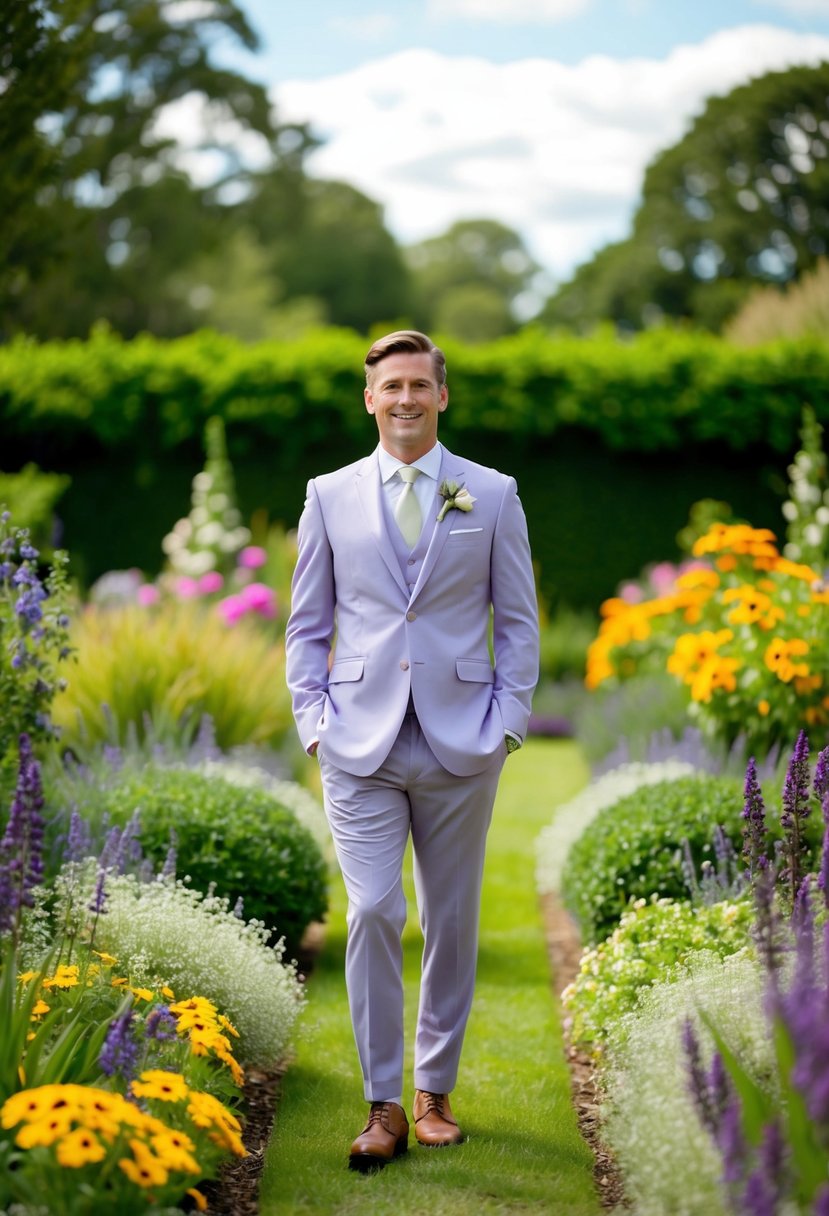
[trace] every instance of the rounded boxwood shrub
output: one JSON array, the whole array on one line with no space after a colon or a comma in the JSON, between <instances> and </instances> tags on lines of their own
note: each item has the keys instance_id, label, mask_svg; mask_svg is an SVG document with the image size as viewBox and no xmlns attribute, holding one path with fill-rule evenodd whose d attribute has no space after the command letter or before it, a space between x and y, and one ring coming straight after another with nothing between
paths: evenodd
<instances>
[{"instance_id":1,"label":"rounded boxwood shrub","mask_svg":"<svg viewBox=\"0 0 829 1216\"><path fill-rule=\"evenodd\" d=\"M145 855L162 866L174 835L177 875L189 877L190 885L205 893L212 887L232 905L242 897L244 919L259 919L279 937L284 937L288 953L296 951L307 924L323 919L327 908L327 867L317 842L291 811L263 789L241 788L214 775L207 776L190 769L149 765L137 771L124 770L95 801L98 809L109 814L111 822L124 825L138 809L140 822L139 840Z\"/></svg>"},{"instance_id":2,"label":"rounded boxwood shrub","mask_svg":"<svg viewBox=\"0 0 829 1216\"><path fill-rule=\"evenodd\" d=\"M606 808L593 820L571 848L562 877L562 893L566 905L579 922L584 942L592 944L607 937L614 929L631 897L648 899L653 895L687 900L689 893L682 867L682 840L687 840L698 873L705 859L713 859L714 834L718 824L732 841L737 852L741 849L743 797L742 783L734 779L702 774L643 787Z\"/></svg>"}]
</instances>

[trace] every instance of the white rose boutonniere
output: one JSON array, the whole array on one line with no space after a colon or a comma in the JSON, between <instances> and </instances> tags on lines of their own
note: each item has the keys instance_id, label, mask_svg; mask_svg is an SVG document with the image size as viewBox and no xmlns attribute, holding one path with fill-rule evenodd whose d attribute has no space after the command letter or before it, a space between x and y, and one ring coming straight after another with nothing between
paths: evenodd
<instances>
[{"instance_id":1,"label":"white rose boutonniere","mask_svg":"<svg viewBox=\"0 0 829 1216\"><path fill-rule=\"evenodd\" d=\"M439 487L438 493L445 500L437 517L438 522L442 521L447 512L452 509L457 509L464 512L470 512L477 499L471 495L466 487L453 481L444 480Z\"/></svg>"}]
</instances>

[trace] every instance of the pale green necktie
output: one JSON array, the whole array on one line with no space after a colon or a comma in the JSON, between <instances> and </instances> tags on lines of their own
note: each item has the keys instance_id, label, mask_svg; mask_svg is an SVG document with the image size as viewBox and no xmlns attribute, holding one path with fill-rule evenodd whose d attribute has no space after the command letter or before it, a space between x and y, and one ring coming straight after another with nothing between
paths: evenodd
<instances>
[{"instance_id":1,"label":"pale green necktie","mask_svg":"<svg viewBox=\"0 0 829 1216\"><path fill-rule=\"evenodd\" d=\"M400 476L404 483L404 488L398 500L395 511L395 520L407 545L412 548L417 544L422 528L422 513L414 487L414 483L422 471L410 466L401 466L398 471Z\"/></svg>"}]
</instances>

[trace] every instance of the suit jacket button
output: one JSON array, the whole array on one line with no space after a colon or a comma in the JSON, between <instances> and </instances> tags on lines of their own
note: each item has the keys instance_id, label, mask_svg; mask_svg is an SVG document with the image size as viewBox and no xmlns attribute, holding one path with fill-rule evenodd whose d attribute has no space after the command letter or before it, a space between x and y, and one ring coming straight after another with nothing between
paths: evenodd
<instances>
[{"instance_id":1,"label":"suit jacket button","mask_svg":"<svg viewBox=\"0 0 829 1216\"><path fill-rule=\"evenodd\" d=\"M399 665L401 670L405 671L409 669L409 664L407 660L402 660Z\"/></svg>"},{"instance_id":2,"label":"suit jacket button","mask_svg":"<svg viewBox=\"0 0 829 1216\"><path fill-rule=\"evenodd\" d=\"M411 622L417 619L417 612L411 611L406 614L406 619Z\"/></svg>"}]
</instances>

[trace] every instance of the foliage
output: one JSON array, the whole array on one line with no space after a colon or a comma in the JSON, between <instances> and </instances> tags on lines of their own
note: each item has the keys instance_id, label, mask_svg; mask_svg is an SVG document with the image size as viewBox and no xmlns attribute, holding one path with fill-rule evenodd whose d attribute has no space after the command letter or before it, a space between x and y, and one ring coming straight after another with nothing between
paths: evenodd
<instances>
[{"instance_id":1,"label":"foliage","mask_svg":"<svg viewBox=\"0 0 829 1216\"><path fill-rule=\"evenodd\" d=\"M610 682L587 694L575 717L576 734L590 764L605 770L631 760L642 761L650 759L649 748L654 737L680 739L687 730L689 725L685 694L670 676L662 672L643 672L621 681Z\"/></svg>"},{"instance_id":2,"label":"foliage","mask_svg":"<svg viewBox=\"0 0 829 1216\"><path fill-rule=\"evenodd\" d=\"M693 765L683 761L670 760L648 764L636 762L621 765L602 774L571 799L557 807L552 822L543 829L536 841L536 882L541 893L557 891L570 849L599 813L644 786L658 784L693 775Z\"/></svg>"},{"instance_id":3,"label":"foliage","mask_svg":"<svg viewBox=\"0 0 829 1216\"><path fill-rule=\"evenodd\" d=\"M33 544L42 554L51 550L54 537L54 506L71 483L71 478L63 474L41 471L35 463L29 463L17 473L0 473L0 503L5 503L18 527L24 527L29 530Z\"/></svg>"},{"instance_id":4,"label":"foliage","mask_svg":"<svg viewBox=\"0 0 829 1216\"><path fill-rule=\"evenodd\" d=\"M226 899L203 895L179 882L141 883L130 875L114 877L108 885L107 913L98 923L98 940L105 950L116 955L122 968L134 974L164 980L176 993L199 992L223 1010L239 1032L239 1057L246 1063L270 1068L281 1061L304 998L293 967L282 964L281 948L267 946L268 930L254 921L245 922L233 914Z\"/></svg>"},{"instance_id":5,"label":"foliage","mask_svg":"<svg viewBox=\"0 0 829 1216\"><path fill-rule=\"evenodd\" d=\"M255 764L251 765L236 763L225 758L203 760L198 766L198 771L208 778L218 777L223 781L238 788L264 790L273 800L292 813L299 823L312 835L323 854L328 854L331 849L331 835L323 807L318 799L307 789L296 782L275 777Z\"/></svg>"},{"instance_id":6,"label":"foliage","mask_svg":"<svg viewBox=\"0 0 829 1216\"><path fill-rule=\"evenodd\" d=\"M14 761L18 740L23 733L37 741L51 740L56 732L50 716L53 699L64 687L65 681L58 674L58 664L69 656L67 602L66 554L60 551L54 554L52 568L43 580L39 566L39 552L30 544L28 529L13 528L9 511L0 513L0 789L4 770Z\"/></svg>"},{"instance_id":7,"label":"foliage","mask_svg":"<svg viewBox=\"0 0 829 1216\"><path fill-rule=\"evenodd\" d=\"M336 436L341 454L355 443L355 455L364 449L366 420L360 408L365 339L341 329L318 331L291 342L245 347L236 340L205 331L165 343L144 335L130 342L98 329L86 343L18 340L0 348L0 426L14 445L48 431L54 444L70 451L80 442L116 452L128 445L157 454L199 441L206 420L213 415L224 418L237 451L254 443L277 441L279 458L287 466ZM530 443L549 438L565 428L585 428L613 451L679 451L691 445L721 442L736 452L761 443L781 453L794 446L803 401L811 402L819 420L829 418L829 358L825 346L810 340L743 351L708 335L678 333L644 334L624 344L605 332L587 341L565 336L552 339L531 328L481 347L447 343L451 404L442 422L448 441L486 431Z\"/></svg>"},{"instance_id":8,"label":"foliage","mask_svg":"<svg viewBox=\"0 0 829 1216\"><path fill-rule=\"evenodd\" d=\"M588 655L587 687L626 677L638 670L663 667L685 686L691 715L709 735L731 742L743 734L759 752L796 733L802 724L821 726L829 721L829 702L825 685L829 672L829 631L825 622L829 597L816 570L779 555L773 532L744 525L715 524L693 547L701 566L678 577L671 593L633 605L613 598L601 606L604 619Z\"/></svg>"},{"instance_id":9,"label":"foliage","mask_svg":"<svg viewBox=\"0 0 829 1216\"><path fill-rule=\"evenodd\" d=\"M540 268L529 255L519 234L500 222L486 218L457 221L444 233L407 247L406 258L412 275L417 325L471 343L490 340L514 329L516 322L511 310L515 299L528 289Z\"/></svg>"},{"instance_id":10,"label":"foliage","mask_svg":"<svg viewBox=\"0 0 829 1216\"><path fill-rule=\"evenodd\" d=\"M630 899L655 895L678 898L687 897L687 886L683 870L683 848L686 840L696 870L711 853L715 829L720 826L732 840L740 837L742 802L740 785L732 779L701 774L643 787L601 811L571 847L562 876L562 892L566 905L578 920L585 943L595 943L611 933Z\"/></svg>"},{"instance_id":11,"label":"foliage","mask_svg":"<svg viewBox=\"0 0 829 1216\"><path fill-rule=\"evenodd\" d=\"M207 774L190 769L149 765L139 769L128 766L111 774L103 789L98 771L94 785L79 780L64 787L88 820L126 825L135 811L140 815L140 838L144 854L160 869L172 844L176 858L176 868L198 891L215 891L233 904L241 899L245 918L260 921L285 939L288 951L296 951L308 923L323 919L326 908L326 868L317 843L289 809L263 787L242 787L224 779L217 764Z\"/></svg>"},{"instance_id":12,"label":"foliage","mask_svg":"<svg viewBox=\"0 0 829 1216\"><path fill-rule=\"evenodd\" d=\"M164 225L174 228L187 255L200 238L217 239L216 204L206 191L193 190L173 167L169 142L155 122L163 108L196 93L233 134L224 137L222 122L208 122L202 148L221 155L224 179L243 176L233 138L240 130L257 131L276 151L277 137L265 88L212 63L212 47L218 32L254 49L257 40L235 0L224 0L209 9L177 10L159 0L126 0L116 12L103 0L79 5L75 0L54 0L33 6L14 0L4 23L4 76L9 83L0 112L0 145L3 151L4 216L0 228L3 275L0 281L0 333L26 328L49 333L85 333L94 319L125 306L131 287L142 304L149 303L149 293L166 287L157 255L159 244L174 265L177 254L176 241L164 241ZM212 202L213 224L205 224L198 203ZM182 209L191 225L169 224ZM147 198L168 204L147 209ZM125 267L125 250L134 257Z\"/></svg>"},{"instance_id":13,"label":"foliage","mask_svg":"<svg viewBox=\"0 0 829 1216\"><path fill-rule=\"evenodd\" d=\"M812 270L805 271L783 288L772 286L754 288L725 327L723 335L727 340L738 345L750 346L782 338L795 339L808 334L825 339L829 336L829 261L823 256Z\"/></svg>"},{"instance_id":14,"label":"foliage","mask_svg":"<svg viewBox=\"0 0 829 1216\"><path fill-rule=\"evenodd\" d=\"M749 948L751 940L752 906L749 900L698 905L685 901L654 897L649 902L642 898L632 901L609 937L583 954L576 979L562 992L562 1001L571 1018L569 1035L574 1043L599 1051L621 1017L635 1009L642 992L653 984L673 982L681 978L690 959L700 950L722 958Z\"/></svg>"},{"instance_id":15,"label":"foliage","mask_svg":"<svg viewBox=\"0 0 829 1216\"><path fill-rule=\"evenodd\" d=\"M540 669L542 679L557 681L572 676L583 677L588 646L595 632L595 616L591 613L561 605L552 614L542 613L540 625Z\"/></svg>"},{"instance_id":16,"label":"foliage","mask_svg":"<svg viewBox=\"0 0 829 1216\"><path fill-rule=\"evenodd\" d=\"M658 982L644 992L635 1010L610 1027L603 1072L604 1106L603 1138L616 1158L624 1176L626 1195L642 1216L724 1216L725 1210L720 1182L721 1164L714 1146L696 1118L688 1086L680 1033L689 1011L700 1010L711 1016L739 1050L741 1059L757 1079L767 1076L771 1052L762 1012L763 993L762 968L744 952L724 959L703 951L690 957L687 970L673 982Z\"/></svg>"},{"instance_id":17,"label":"foliage","mask_svg":"<svg viewBox=\"0 0 829 1216\"><path fill-rule=\"evenodd\" d=\"M185 740L195 732L204 714L212 718L218 745L224 750L243 743L280 743L291 729L290 707L284 681L284 652L281 643L250 619L242 619L230 630L217 612L187 602L146 608L138 606L108 609L88 606L75 622L70 636L79 660L69 687L61 693L54 705L55 721L62 726L64 745L81 751L93 741L124 743L130 728L141 737L150 729L159 740Z\"/></svg>"},{"instance_id":18,"label":"foliage","mask_svg":"<svg viewBox=\"0 0 829 1216\"><path fill-rule=\"evenodd\" d=\"M687 318L717 330L756 283L783 283L812 266L827 249L829 214L824 205L829 175L825 129L829 83L829 65L822 63L768 73L711 100L680 142L657 155L647 169L631 237L602 250L556 293L543 312L545 322L582 328L610 319L629 329L640 329L664 318Z\"/></svg>"}]
</instances>

